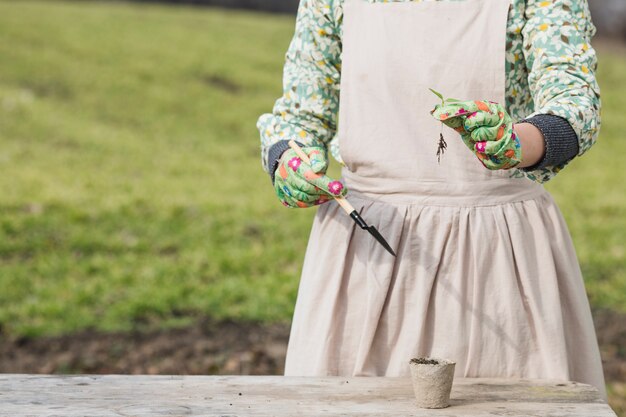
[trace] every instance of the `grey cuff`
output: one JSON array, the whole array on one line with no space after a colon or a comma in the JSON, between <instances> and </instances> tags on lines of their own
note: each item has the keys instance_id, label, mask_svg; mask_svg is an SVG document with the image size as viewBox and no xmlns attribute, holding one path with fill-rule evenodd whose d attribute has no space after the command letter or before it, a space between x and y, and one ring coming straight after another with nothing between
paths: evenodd
<instances>
[{"instance_id":1,"label":"grey cuff","mask_svg":"<svg viewBox=\"0 0 626 417\"><path fill-rule=\"evenodd\" d=\"M268 157L267 164L272 183L274 183L274 175L279 163L279 161L282 155L286 150L290 149L288 140L282 140L277 142L270 147L268 151ZM296 142L300 147L304 147L304 145L296 141Z\"/></svg>"},{"instance_id":2,"label":"grey cuff","mask_svg":"<svg viewBox=\"0 0 626 417\"><path fill-rule=\"evenodd\" d=\"M534 165L529 167L521 168L524 172L563 164L571 160L578 154L579 148L579 143L577 134L566 119L560 116L549 114L539 114L523 120L517 123L529 123L538 128L543 135L545 141L546 149L545 153L542 159Z\"/></svg>"}]
</instances>

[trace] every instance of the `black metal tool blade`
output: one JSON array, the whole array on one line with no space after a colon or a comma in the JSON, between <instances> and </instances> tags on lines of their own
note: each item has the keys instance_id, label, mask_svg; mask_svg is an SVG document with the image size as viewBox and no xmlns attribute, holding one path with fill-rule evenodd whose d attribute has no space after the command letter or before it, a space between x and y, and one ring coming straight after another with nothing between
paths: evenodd
<instances>
[{"instance_id":1,"label":"black metal tool blade","mask_svg":"<svg viewBox=\"0 0 626 417\"><path fill-rule=\"evenodd\" d=\"M361 229L366 230L386 249L389 253L395 257L398 257L387 242L374 226L368 226L361 216L355 210L350 213L350 216L356 223Z\"/></svg>"}]
</instances>

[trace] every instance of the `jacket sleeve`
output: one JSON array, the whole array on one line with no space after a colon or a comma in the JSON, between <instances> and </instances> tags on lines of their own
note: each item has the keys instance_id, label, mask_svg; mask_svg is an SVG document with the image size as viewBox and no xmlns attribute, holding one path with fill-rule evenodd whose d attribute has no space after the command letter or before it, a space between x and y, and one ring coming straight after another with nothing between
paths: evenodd
<instances>
[{"instance_id":1,"label":"jacket sleeve","mask_svg":"<svg viewBox=\"0 0 626 417\"><path fill-rule=\"evenodd\" d=\"M295 32L287 51L283 74L283 94L274 104L272 113L261 115L256 124L260 132L262 163L265 171L272 175L277 161L282 153L287 148L286 142L292 138L304 145L317 145L326 148L336 132L339 102L340 64L341 49L340 28L341 15L339 0L300 0L296 21Z\"/></svg>"},{"instance_id":2,"label":"jacket sleeve","mask_svg":"<svg viewBox=\"0 0 626 417\"><path fill-rule=\"evenodd\" d=\"M600 91L595 75L597 64L596 54L589 42L597 30L591 20L587 0L527 0L525 11L525 24L522 31L525 61L528 69L528 81L534 104L534 112L526 118L542 130L546 138L547 154L559 151L559 146L571 148L567 143L567 129L576 134L578 146L573 148L572 158L585 152L594 144L598 137L600 125ZM543 166L524 170L525 175L534 181L545 182L552 178L571 161L571 158L553 165ZM557 135L553 139L548 141L547 134ZM551 126L555 128L542 129L542 126ZM559 141L559 134L563 139Z\"/></svg>"}]
</instances>

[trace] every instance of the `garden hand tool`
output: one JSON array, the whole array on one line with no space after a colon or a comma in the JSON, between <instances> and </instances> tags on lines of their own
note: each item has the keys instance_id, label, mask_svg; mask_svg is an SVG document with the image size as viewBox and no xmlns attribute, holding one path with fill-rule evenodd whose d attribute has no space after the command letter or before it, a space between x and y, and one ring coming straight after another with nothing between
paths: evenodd
<instances>
[{"instance_id":1,"label":"garden hand tool","mask_svg":"<svg viewBox=\"0 0 626 417\"><path fill-rule=\"evenodd\" d=\"M509 169L518 165L522 159L520 142L513 129L512 119L501 104L489 101L455 101L442 105L437 105L431 113L433 117L460 133L462 139L466 146L475 154L485 167L491 170L504 169Z\"/></svg>"},{"instance_id":2,"label":"garden hand tool","mask_svg":"<svg viewBox=\"0 0 626 417\"><path fill-rule=\"evenodd\" d=\"M361 229L366 230L391 254L395 257L397 256L387 242L374 226L369 226L349 202L343 196L338 193L334 193L330 193L337 202L355 222ZM290 140L289 145L305 163L310 164L309 158L298 145L294 140Z\"/></svg>"}]
</instances>

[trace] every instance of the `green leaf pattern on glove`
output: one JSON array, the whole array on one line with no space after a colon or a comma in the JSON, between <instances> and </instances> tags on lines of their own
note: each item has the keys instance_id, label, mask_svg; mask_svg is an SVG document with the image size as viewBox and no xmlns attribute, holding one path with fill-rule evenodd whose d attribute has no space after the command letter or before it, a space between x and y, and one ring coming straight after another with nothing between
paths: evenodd
<instances>
[{"instance_id":1,"label":"green leaf pattern on glove","mask_svg":"<svg viewBox=\"0 0 626 417\"><path fill-rule=\"evenodd\" d=\"M309 165L299 157L294 150L288 149L282 155L275 173L274 187L277 195L283 205L292 208L305 208L321 204L330 200L335 196L345 195L347 190L344 184L325 175L328 165L326 154L324 148L313 146L301 148L311 161Z\"/></svg>"},{"instance_id":2,"label":"green leaf pattern on glove","mask_svg":"<svg viewBox=\"0 0 626 417\"><path fill-rule=\"evenodd\" d=\"M445 105L438 104L431 112L433 117L460 133L462 139L465 144L478 158L486 168L493 170L513 168L521 162L521 144L513 129L513 121L503 106L498 103L490 101L466 101L452 102L448 100Z\"/></svg>"}]
</instances>

